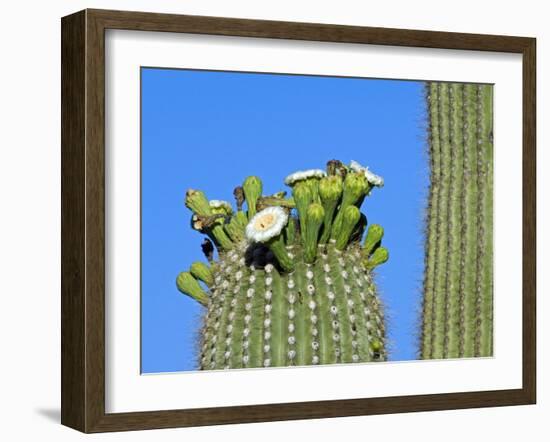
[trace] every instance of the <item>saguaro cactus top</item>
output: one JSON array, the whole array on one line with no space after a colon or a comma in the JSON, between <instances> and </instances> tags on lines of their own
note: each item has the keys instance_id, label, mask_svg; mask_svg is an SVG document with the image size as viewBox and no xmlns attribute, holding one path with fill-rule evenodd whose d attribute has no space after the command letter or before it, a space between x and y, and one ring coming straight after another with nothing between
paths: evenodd
<instances>
[{"instance_id":1,"label":"saguaro cactus top","mask_svg":"<svg viewBox=\"0 0 550 442\"><path fill-rule=\"evenodd\" d=\"M348 167L335 159L327 163L327 171L318 169L296 172L286 177L285 182L293 191L288 199L285 192L264 196L261 178L250 176L234 191L237 211L227 202L207 199L202 191L187 190L185 204L192 211L191 227L208 236L202 247L209 264L194 262L189 270L179 274L176 281L179 290L206 307L202 328L199 364L201 369L237 368L320 364L385 360L386 356L383 309L374 285L372 269L388 260L388 252L381 244L384 229L374 223L367 228L367 217L359 211L363 201L375 187L383 187L383 179L353 160ZM218 251L219 259L214 261L214 245ZM361 246L365 230L367 234Z\"/></svg>"}]
</instances>

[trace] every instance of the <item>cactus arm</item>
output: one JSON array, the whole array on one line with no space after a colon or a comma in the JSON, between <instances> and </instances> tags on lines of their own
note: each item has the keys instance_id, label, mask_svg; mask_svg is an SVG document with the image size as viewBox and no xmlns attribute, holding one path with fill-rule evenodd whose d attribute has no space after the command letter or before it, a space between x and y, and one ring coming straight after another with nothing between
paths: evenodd
<instances>
[{"instance_id":1,"label":"cactus arm","mask_svg":"<svg viewBox=\"0 0 550 442\"><path fill-rule=\"evenodd\" d=\"M430 143L432 162L432 182L430 197L424 288L422 344L421 354L422 358L446 358L488 356L492 354L492 209L492 173L492 88L488 85L431 83L428 101L430 112Z\"/></svg>"},{"instance_id":2,"label":"cactus arm","mask_svg":"<svg viewBox=\"0 0 550 442\"><path fill-rule=\"evenodd\" d=\"M447 83L438 83L439 91L438 110L439 127L439 141L441 160L441 167L438 220L438 252L436 256L436 278L434 302L435 306L435 315L433 319L433 330L434 332L432 348L433 358L439 359L444 357L444 350L446 339L446 322L445 322L448 298L446 292L447 253L448 221L446 217L448 210L450 183L450 162L449 123L449 96L448 91L449 87Z\"/></svg>"},{"instance_id":3,"label":"cactus arm","mask_svg":"<svg viewBox=\"0 0 550 442\"><path fill-rule=\"evenodd\" d=\"M439 140L439 124L437 106L439 98L438 87L436 83L429 83L426 87L429 118L429 154L431 162L430 167L431 175L430 179L431 183L429 197L426 242L427 241L425 260L425 271L423 292L422 321L422 344L420 352L421 357L425 359L432 357L433 329L433 319L435 311L435 282L436 276L435 271L436 263L434 258L437 254L439 223L438 215L439 209L440 175L441 168Z\"/></svg>"},{"instance_id":4,"label":"cactus arm","mask_svg":"<svg viewBox=\"0 0 550 442\"><path fill-rule=\"evenodd\" d=\"M448 358L459 358L460 340L460 293L459 289L460 267L461 215L461 200L460 195L464 190L462 185L463 181L463 147L461 134L463 125L462 104L462 85L456 84L451 84L448 89L449 109L449 139L450 157L449 198L446 217L448 226L448 231L446 245L447 254L446 259L445 290L446 298L445 321L445 343L443 357Z\"/></svg>"},{"instance_id":5,"label":"cactus arm","mask_svg":"<svg viewBox=\"0 0 550 442\"><path fill-rule=\"evenodd\" d=\"M477 135L476 131L477 113L477 96L476 85L464 85L464 95L465 135L465 153L467 169L464 175L468 177L466 185L467 200L466 204L467 212L465 229L467 238L465 254L465 266L464 270L465 280L463 328L463 350L462 355L466 357L475 357L474 345L476 330L476 311L475 278L477 266L477 208L478 192L476 176L477 176Z\"/></svg>"},{"instance_id":6,"label":"cactus arm","mask_svg":"<svg viewBox=\"0 0 550 442\"><path fill-rule=\"evenodd\" d=\"M493 100L492 87L485 85L479 85L479 92L480 108L483 114L479 121L480 141L480 161L482 168L478 174L483 189L481 193L483 197L482 204L483 224L484 230L480 233L483 240L479 242L479 247L483 251L480 282L482 291L480 307L481 317L481 330L479 356L489 356L493 354L493 289L492 285L493 277L493 258L492 254L493 244L492 228L493 224L493 184L492 180L493 172L493 156L492 137L493 125L492 104Z\"/></svg>"}]
</instances>

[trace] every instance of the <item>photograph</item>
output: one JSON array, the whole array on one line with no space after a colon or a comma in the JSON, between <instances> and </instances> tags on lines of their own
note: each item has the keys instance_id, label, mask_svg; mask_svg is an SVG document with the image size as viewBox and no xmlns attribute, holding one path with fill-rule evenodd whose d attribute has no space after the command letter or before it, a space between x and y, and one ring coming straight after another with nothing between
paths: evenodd
<instances>
[{"instance_id":1,"label":"photograph","mask_svg":"<svg viewBox=\"0 0 550 442\"><path fill-rule=\"evenodd\" d=\"M335 364L387 363L430 359L485 358L493 356L493 84L394 79L170 68L142 65L140 73L141 190L141 375L208 370L286 368Z\"/></svg>"}]
</instances>

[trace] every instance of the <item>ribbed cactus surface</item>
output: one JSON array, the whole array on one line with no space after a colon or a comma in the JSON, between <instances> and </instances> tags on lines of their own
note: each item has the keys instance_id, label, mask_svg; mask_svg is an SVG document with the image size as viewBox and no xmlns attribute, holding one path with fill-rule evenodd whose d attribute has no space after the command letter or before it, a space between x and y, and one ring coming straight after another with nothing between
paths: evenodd
<instances>
[{"instance_id":1,"label":"ribbed cactus surface","mask_svg":"<svg viewBox=\"0 0 550 442\"><path fill-rule=\"evenodd\" d=\"M383 229L375 223L367 228L366 216L358 209L374 187L382 186L383 180L354 161L349 167L333 159L328 163L326 172L318 169L294 173L286 178L285 183L292 188L292 198L285 198L285 192L267 196L262 195L262 181L257 177L249 177L234 191L237 210L224 201L208 201L202 191L188 190L185 203L193 212L191 226L210 237L203 244L203 250L210 263L195 262L189 270L178 274L177 283L178 289L205 306L201 335L199 365L201 369L215 369L289 366L378 361L386 359L383 307L375 287L373 269L388 259L388 252L381 244ZM218 250L218 260L214 259L214 243Z\"/></svg>"},{"instance_id":2,"label":"ribbed cactus surface","mask_svg":"<svg viewBox=\"0 0 550 442\"><path fill-rule=\"evenodd\" d=\"M447 83L428 83L426 96L429 120L429 148L431 163L431 184L429 198L427 227L421 346L420 353L423 359L491 356L493 351L493 191L492 86L486 85Z\"/></svg>"}]
</instances>

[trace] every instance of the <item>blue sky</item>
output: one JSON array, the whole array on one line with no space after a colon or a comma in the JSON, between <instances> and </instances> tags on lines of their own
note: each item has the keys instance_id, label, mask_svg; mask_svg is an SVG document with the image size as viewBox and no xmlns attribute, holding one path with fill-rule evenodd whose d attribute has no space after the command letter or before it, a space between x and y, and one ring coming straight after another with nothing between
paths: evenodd
<instances>
[{"instance_id":1,"label":"blue sky","mask_svg":"<svg viewBox=\"0 0 550 442\"><path fill-rule=\"evenodd\" d=\"M425 143L425 108L422 82L329 77L142 68L142 336L142 373L195 370L196 333L202 309L196 302L179 293L175 285L175 277L195 260L203 260L200 245L203 237L189 227L190 211L183 205L186 188L202 189L209 198L233 201L232 190L248 175L259 175L264 182L264 193L269 194L285 189L283 178L296 170L324 167L327 160L337 158L347 163L352 159L366 165L385 179L385 187L375 190L362 206L370 222L381 224L385 230L384 244L390 250L390 260L378 269L378 282L389 322L390 360L415 360L423 265L423 220L429 175Z\"/></svg>"}]
</instances>

